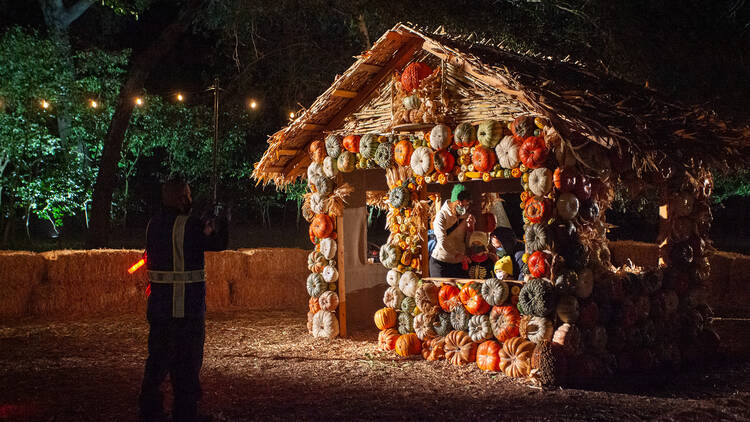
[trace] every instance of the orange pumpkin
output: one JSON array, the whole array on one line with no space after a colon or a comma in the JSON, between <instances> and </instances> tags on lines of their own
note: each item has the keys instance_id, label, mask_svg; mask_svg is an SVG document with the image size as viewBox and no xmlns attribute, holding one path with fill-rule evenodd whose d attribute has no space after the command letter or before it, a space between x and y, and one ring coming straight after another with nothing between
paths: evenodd
<instances>
[{"instance_id":1,"label":"orange pumpkin","mask_svg":"<svg viewBox=\"0 0 750 422\"><path fill-rule=\"evenodd\" d=\"M527 264L530 274L534 277L538 278L547 276L549 272L549 256L545 253L541 251L534 251L528 259Z\"/></svg>"},{"instance_id":2,"label":"orange pumpkin","mask_svg":"<svg viewBox=\"0 0 750 422\"><path fill-rule=\"evenodd\" d=\"M360 135L348 135L344 137L342 142L345 149L355 154L359 152Z\"/></svg>"},{"instance_id":3,"label":"orange pumpkin","mask_svg":"<svg viewBox=\"0 0 750 422\"><path fill-rule=\"evenodd\" d=\"M501 346L497 341L491 340L487 340L480 344L477 349L476 361L478 368L487 371L499 371L500 360L498 355L501 348Z\"/></svg>"},{"instance_id":4,"label":"orange pumpkin","mask_svg":"<svg viewBox=\"0 0 750 422\"><path fill-rule=\"evenodd\" d=\"M467 363L476 361L477 344L473 342L468 334L464 331L459 331L455 330L450 332L446 337L444 347L446 359L450 361L454 365L463 365Z\"/></svg>"},{"instance_id":5,"label":"orange pumpkin","mask_svg":"<svg viewBox=\"0 0 750 422\"><path fill-rule=\"evenodd\" d=\"M420 354L422 346L422 342L415 333L409 333L399 336L396 342L395 350L398 355L405 357Z\"/></svg>"},{"instance_id":6,"label":"orange pumpkin","mask_svg":"<svg viewBox=\"0 0 750 422\"><path fill-rule=\"evenodd\" d=\"M309 153L312 160L314 162L322 164L324 160L327 155L327 152L325 148L325 143L321 140L316 140L310 144L309 149Z\"/></svg>"},{"instance_id":7,"label":"orange pumpkin","mask_svg":"<svg viewBox=\"0 0 750 422\"><path fill-rule=\"evenodd\" d=\"M494 166L496 162L496 155L493 150L482 146L475 146L472 151L471 159L475 170L481 172L487 172L491 170Z\"/></svg>"},{"instance_id":8,"label":"orange pumpkin","mask_svg":"<svg viewBox=\"0 0 750 422\"><path fill-rule=\"evenodd\" d=\"M313 231L313 227L314 226L310 225L308 230L309 236L311 243L316 244L316 237Z\"/></svg>"},{"instance_id":9,"label":"orange pumpkin","mask_svg":"<svg viewBox=\"0 0 750 422\"><path fill-rule=\"evenodd\" d=\"M413 62L406 67L400 79L403 87L406 92L410 92L418 88L421 81L432 73L432 69L427 64L420 62Z\"/></svg>"},{"instance_id":10,"label":"orange pumpkin","mask_svg":"<svg viewBox=\"0 0 750 422\"><path fill-rule=\"evenodd\" d=\"M539 223L549 219L550 216L551 206L548 199L532 197L527 200L524 209L524 216L532 223Z\"/></svg>"},{"instance_id":11,"label":"orange pumpkin","mask_svg":"<svg viewBox=\"0 0 750 422\"><path fill-rule=\"evenodd\" d=\"M398 339L400 336L399 331L393 328L390 328L385 330L380 331L378 338L378 349L383 351L387 351L394 350Z\"/></svg>"},{"instance_id":12,"label":"orange pumpkin","mask_svg":"<svg viewBox=\"0 0 750 422\"><path fill-rule=\"evenodd\" d=\"M447 150L441 150L436 152L433 158L435 170L439 173L444 174L450 173L454 169L455 163L455 157Z\"/></svg>"},{"instance_id":13,"label":"orange pumpkin","mask_svg":"<svg viewBox=\"0 0 750 422\"><path fill-rule=\"evenodd\" d=\"M564 192L569 192L573 190L577 184L578 175L574 169L568 168L558 167L555 171L553 175L553 184L559 191Z\"/></svg>"},{"instance_id":14,"label":"orange pumpkin","mask_svg":"<svg viewBox=\"0 0 750 422\"><path fill-rule=\"evenodd\" d=\"M519 158L524 165L529 168L534 169L542 167L547 158L549 150L548 150L544 141L543 137L528 137L523 142L519 150Z\"/></svg>"},{"instance_id":15,"label":"orange pumpkin","mask_svg":"<svg viewBox=\"0 0 750 422\"><path fill-rule=\"evenodd\" d=\"M423 341L422 346L422 355L425 360L432 361L436 361L445 358L445 353L444 349L445 343L445 337L435 337Z\"/></svg>"},{"instance_id":16,"label":"orange pumpkin","mask_svg":"<svg viewBox=\"0 0 750 422\"><path fill-rule=\"evenodd\" d=\"M374 320L375 324L379 330L384 330L390 328L395 327L397 321L397 317L395 309L388 307L377 310L374 316Z\"/></svg>"},{"instance_id":17,"label":"orange pumpkin","mask_svg":"<svg viewBox=\"0 0 750 422\"><path fill-rule=\"evenodd\" d=\"M314 235L318 238L326 238L331 236L333 232L333 222L331 218L326 214L317 214L313 219L311 223L311 230Z\"/></svg>"},{"instance_id":18,"label":"orange pumpkin","mask_svg":"<svg viewBox=\"0 0 750 422\"><path fill-rule=\"evenodd\" d=\"M531 358L535 348L535 343L528 341L521 337L515 337L503 343L503 346L499 353L500 363L499 368L507 375L513 377L525 377L529 375L531 370Z\"/></svg>"},{"instance_id":19,"label":"orange pumpkin","mask_svg":"<svg viewBox=\"0 0 750 422\"><path fill-rule=\"evenodd\" d=\"M448 284L444 284L439 290L438 301L440 306L443 310L447 312L451 312L454 308L456 306L460 304L459 295L460 291L457 287Z\"/></svg>"},{"instance_id":20,"label":"orange pumpkin","mask_svg":"<svg viewBox=\"0 0 750 422\"><path fill-rule=\"evenodd\" d=\"M461 301L469 313L473 315L480 315L490 311L490 306L484 299L481 294L481 286L476 283L468 283L460 290L459 297Z\"/></svg>"},{"instance_id":21,"label":"orange pumpkin","mask_svg":"<svg viewBox=\"0 0 750 422\"><path fill-rule=\"evenodd\" d=\"M315 313L321 309L317 297L311 297L309 300L309 312Z\"/></svg>"},{"instance_id":22,"label":"orange pumpkin","mask_svg":"<svg viewBox=\"0 0 750 422\"><path fill-rule=\"evenodd\" d=\"M409 166L412 153L413 153L413 145L410 141L406 140L402 140L397 142L394 148L394 158L397 163L402 166Z\"/></svg>"},{"instance_id":23,"label":"orange pumpkin","mask_svg":"<svg viewBox=\"0 0 750 422\"><path fill-rule=\"evenodd\" d=\"M519 336L519 326L521 318L519 311L515 305L507 305L505 306L496 306L492 308L490 315L490 321L493 333L497 340L501 342L504 342L514 337Z\"/></svg>"}]
</instances>

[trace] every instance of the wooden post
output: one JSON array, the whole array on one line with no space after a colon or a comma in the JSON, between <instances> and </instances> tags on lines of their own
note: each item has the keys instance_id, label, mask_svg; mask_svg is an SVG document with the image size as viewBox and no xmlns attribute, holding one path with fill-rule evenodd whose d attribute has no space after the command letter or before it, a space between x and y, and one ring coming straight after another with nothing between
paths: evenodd
<instances>
[{"instance_id":1,"label":"wooden post","mask_svg":"<svg viewBox=\"0 0 750 422\"><path fill-rule=\"evenodd\" d=\"M658 267L666 267L669 263L669 254L671 247L669 240L669 236L671 232L671 219L673 211L670 206L669 202L670 195L665 186L660 186L662 203L659 208L659 232L657 240L659 254L658 263Z\"/></svg>"},{"instance_id":2,"label":"wooden post","mask_svg":"<svg viewBox=\"0 0 750 422\"><path fill-rule=\"evenodd\" d=\"M347 337L346 310L346 284L345 253L345 236L343 228L344 226L344 216L340 216L336 218L337 242L337 264L339 275L337 287L338 291L339 301L338 311L337 314L339 322L339 337Z\"/></svg>"}]
</instances>

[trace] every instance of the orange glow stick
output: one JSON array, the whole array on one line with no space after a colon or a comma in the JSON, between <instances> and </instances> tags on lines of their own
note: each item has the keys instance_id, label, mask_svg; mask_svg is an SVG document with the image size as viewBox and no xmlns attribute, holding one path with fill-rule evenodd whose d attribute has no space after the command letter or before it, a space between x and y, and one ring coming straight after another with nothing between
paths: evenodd
<instances>
[{"instance_id":1,"label":"orange glow stick","mask_svg":"<svg viewBox=\"0 0 750 422\"><path fill-rule=\"evenodd\" d=\"M128 273L131 274L132 274L145 264L145 258L143 258L141 259L128 269Z\"/></svg>"}]
</instances>

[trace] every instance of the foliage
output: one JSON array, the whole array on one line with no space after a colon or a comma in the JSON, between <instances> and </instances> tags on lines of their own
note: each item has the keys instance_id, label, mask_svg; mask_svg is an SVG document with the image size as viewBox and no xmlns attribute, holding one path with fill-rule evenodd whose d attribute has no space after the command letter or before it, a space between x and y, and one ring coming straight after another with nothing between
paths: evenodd
<instances>
[{"instance_id":1,"label":"foliage","mask_svg":"<svg viewBox=\"0 0 750 422\"><path fill-rule=\"evenodd\" d=\"M721 204L725 202L730 198L736 196L746 198L750 198L750 170L744 169L739 169L735 172L727 175L719 174L714 176L715 184L714 194L712 198L715 204Z\"/></svg>"}]
</instances>

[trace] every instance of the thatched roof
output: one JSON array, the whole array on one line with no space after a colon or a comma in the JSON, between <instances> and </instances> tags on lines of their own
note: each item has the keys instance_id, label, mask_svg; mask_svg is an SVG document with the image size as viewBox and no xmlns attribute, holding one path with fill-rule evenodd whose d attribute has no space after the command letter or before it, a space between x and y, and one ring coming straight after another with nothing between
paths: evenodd
<instances>
[{"instance_id":1,"label":"thatched roof","mask_svg":"<svg viewBox=\"0 0 750 422\"><path fill-rule=\"evenodd\" d=\"M494 116L529 113L546 117L566 142L576 145L585 142L594 142L633 157L633 167L639 170L655 170L667 162L679 162L691 167L706 164L716 168L727 168L729 160L747 163L750 152L750 127L734 128L721 121L711 112L670 102L658 93L605 74L589 70L577 64L511 52L487 42L472 42L470 37L430 33L401 23L387 32L342 75L306 110L287 126L268 138L269 147L253 172L253 176L260 183L274 182L281 187L304 175L310 160L306 148L312 140L321 139L329 132L340 132L345 128L356 133L389 129L385 122L390 120L390 103L385 89L389 89L393 72L400 71L411 61L430 57L448 65L455 80L457 74L483 92L482 100L496 105ZM350 120L365 108L371 109L369 122L358 126Z\"/></svg>"}]
</instances>

